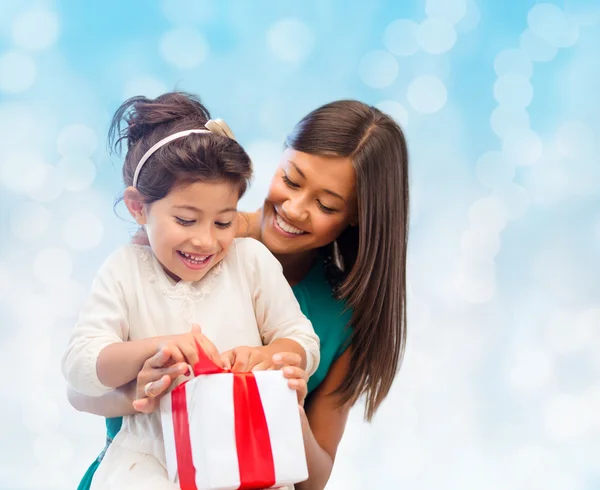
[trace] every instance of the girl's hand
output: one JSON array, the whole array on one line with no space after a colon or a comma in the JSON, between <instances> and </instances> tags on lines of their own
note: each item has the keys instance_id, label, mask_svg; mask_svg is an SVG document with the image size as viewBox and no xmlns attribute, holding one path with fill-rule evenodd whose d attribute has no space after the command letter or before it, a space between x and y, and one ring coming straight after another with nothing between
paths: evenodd
<instances>
[{"instance_id":1,"label":"girl's hand","mask_svg":"<svg viewBox=\"0 0 600 490\"><path fill-rule=\"evenodd\" d=\"M214 344L202 333L199 325L193 324L191 333L162 337L158 347L167 348L171 354L174 362L185 362L193 367L199 360L199 356L196 342L200 346L207 356L219 367L224 367L218 351Z\"/></svg>"},{"instance_id":2,"label":"girl's hand","mask_svg":"<svg viewBox=\"0 0 600 490\"><path fill-rule=\"evenodd\" d=\"M189 371L189 366L184 362L174 362L173 352L167 347L163 347L153 356L146 361L137 377L135 397L133 404L134 409L139 412L147 413L151 413L158 407L160 398L163 396L178 376L187 374Z\"/></svg>"},{"instance_id":3,"label":"girl's hand","mask_svg":"<svg viewBox=\"0 0 600 490\"><path fill-rule=\"evenodd\" d=\"M220 357L224 368L236 372L242 372L275 369L270 355L266 352L264 347L255 347L241 346L222 353Z\"/></svg>"},{"instance_id":4,"label":"girl's hand","mask_svg":"<svg viewBox=\"0 0 600 490\"><path fill-rule=\"evenodd\" d=\"M295 353L285 352L273 355L272 360L276 368L282 368L283 374L286 379L288 379L288 386L297 392L298 400L298 404L302 407L304 406L304 402L308 392L307 386L308 380L308 375L306 371L300 367L302 361L300 355Z\"/></svg>"}]
</instances>

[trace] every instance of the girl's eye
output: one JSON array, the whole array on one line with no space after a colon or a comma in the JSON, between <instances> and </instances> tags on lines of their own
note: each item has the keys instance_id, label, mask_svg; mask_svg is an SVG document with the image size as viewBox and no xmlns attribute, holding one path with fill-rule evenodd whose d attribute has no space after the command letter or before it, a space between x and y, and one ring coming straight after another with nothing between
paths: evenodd
<instances>
[{"instance_id":1,"label":"girl's eye","mask_svg":"<svg viewBox=\"0 0 600 490\"><path fill-rule=\"evenodd\" d=\"M286 174L283 174L283 180L287 186L291 188L296 189L300 187L299 185L290 180Z\"/></svg>"},{"instance_id":2,"label":"girl's eye","mask_svg":"<svg viewBox=\"0 0 600 490\"><path fill-rule=\"evenodd\" d=\"M328 214L331 214L336 212L337 210L325 206L319 201L317 201L318 207L324 212Z\"/></svg>"},{"instance_id":3,"label":"girl's eye","mask_svg":"<svg viewBox=\"0 0 600 490\"><path fill-rule=\"evenodd\" d=\"M177 223L183 226L190 226L195 223L195 220L185 220L181 218L177 217L175 217Z\"/></svg>"},{"instance_id":4,"label":"girl's eye","mask_svg":"<svg viewBox=\"0 0 600 490\"><path fill-rule=\"evenodd\" d=\"M215 225L219 228L224 229L229 228L232 224L231 220L230 222L215 222Z\"/></svg>"}]
</instances>

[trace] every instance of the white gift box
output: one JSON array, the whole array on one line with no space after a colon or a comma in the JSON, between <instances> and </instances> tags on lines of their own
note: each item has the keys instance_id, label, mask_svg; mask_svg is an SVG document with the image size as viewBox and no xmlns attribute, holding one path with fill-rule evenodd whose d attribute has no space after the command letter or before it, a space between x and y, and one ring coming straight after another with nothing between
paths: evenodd
<instances>
[{"instance_id":1,"label":"white gift box","mask_svg":"<svg viewBox=\"0 0 600 490\"><path fill-rule=\"evenodd\" d=\"M186 482L193 481L197 490L219 489L258 488L247 484L258 473L266 473L267 481L270 472L261 470L266 466L272 468L272 487L286 486L306 480L308 475L301 425L296 393L288 387L287 382L280 371L260 371L252 373L224 373L200 375L179 386L161 399L161 414L168 474L171 481L180 483L182 490L194 490L194 485ZM254 377L260 401L245 398L247 394L243 389L234 396L234 379L237 375L235 389L245 385L244 376ZM263 416L263 437L251 425L261 418L261 403ZM254 414L252 422L246 422L250 413Z\"/></svg>"}]
</instances>

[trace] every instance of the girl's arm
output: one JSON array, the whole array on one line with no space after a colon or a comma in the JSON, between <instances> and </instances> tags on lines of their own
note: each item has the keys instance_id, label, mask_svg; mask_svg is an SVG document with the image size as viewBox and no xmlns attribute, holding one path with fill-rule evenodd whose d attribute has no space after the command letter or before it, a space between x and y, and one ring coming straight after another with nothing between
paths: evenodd
<instances>
[{"instance_id":1,"label":"girl's arm","mask_svg":"<svg viewBox=\"0 0 600 490\"><path fill-rule=\"evenodd\" d=\"M134 414L136 412L133 407L133 402L135 394L135 381L123 386L98 397L93 397L79 393L69 386L67 389L67 396L70 403L76 410L102 416L109 418Z\"/></svg>"},{"instance_id":2,"label":"girl's arm","mask_svg":"<svg viewBox=\"0 0 600 490\"><path fill-rule=\"evenodd\" d=\"M338 396L332 393L338 388L349 371L350 355L351 346L333 363L327 375L322 383L306 402L306 409L301 411L301 416L309 478L305 481L295 485L296 490L320 490L324 489L330 477L333 467L337 450L345 429L349 411L352 405L351 401L340 407Z\"/></svg>"}]
</instances>

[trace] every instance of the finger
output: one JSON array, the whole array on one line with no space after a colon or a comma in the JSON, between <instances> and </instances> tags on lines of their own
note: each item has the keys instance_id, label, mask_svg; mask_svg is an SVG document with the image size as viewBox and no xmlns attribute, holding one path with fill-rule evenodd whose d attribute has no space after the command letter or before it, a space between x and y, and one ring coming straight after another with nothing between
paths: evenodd
<instances>
[{"instance_id":1,"label":"finger","mask_svg":"<svg viewBox=\"0 0 600 490\"><path fill-rule=\"evenodd\" d=\"M151 413L155 410L156 406L156 401L153 399L144 398L142 399L136 400L133 402L133 406L136 411L143 413Z\"/></svg>"},{"instance_id":2,"label":"finger","mask_svg":"<svg viewBox=\"0 0 600 490\"><path fill-rule=\"evenodd\" d=\"M232 371L237 372L243 372L247 371L247 367L249 360L250 354L248 350L239 350L235 349L236 359L235 357L235 362L232 367Z\"/></svg>"},{"instance_id":3,"label":"finger","mask_svg":"<svg viewBox=\"0 0 600 490\"><path fill-rule=\"evenodd\" d=\"M158 380L149 382L144 385L142 390L144 396L138 396L138 398L142 398L146 397L150 398L154 398L161 395L169 386L172 380L169 375L164 375Z\"/></svg>"},{"instance_id":4,"label":"finger","mask_svg":"<svg viewBox=\"0 0 600 490\"><path fill-rule=\"evenodd\" d=\"M151 367L155 368L159 368L164 367L171 357L171 350L166 346L159 349L156 354L149 358L146 362Z\"/></svg>"},{"instance_id":5,"label":"finger","mask_svg":"<svg viewBox=\"0 0 600 490\"><path fill-rule=\"evenodd\" d=\"M267 361L261 361L263 362L259 362L253 366L250 366L250 370L255 371L261 371L268 370L271 368L271 364Z\"/></svg>"},{"instance_id":6,"label":"finger","mask_svg":"<svg viewBox=\"0 0 600 490\"><path fill-rule=\"evenodd\" d=\"M220 359L222 363L223 368L229 370L231 370L233 362L235 361L235 356L231 350L225 352L221 354Z\"/></svg>"},{"instance_id":7,"label":"finger","mask_svg":"<svg viewBox=\"0 0 600 490\"><path fill-rule=\"evenodd\" d=\"M196 346L189 343L183 343L179 346L185 359L187 363L193 366L198 362L199 358L198 352Z\"/></svg>"},{"instance_id":8,"label":"finger","mask_svg":"<svg viewBox=\"0 0 600 490\"><path fill-rule=\"evenodd\" d=\"M192 331L191 329L192 334L196 335L197 334L202 334L202 330L199 324L195 323L193 324L192 325Z\"/></svg>"},{"instance_id":9,"label":"finger","mask_svg":"<svg viewBox=\"0 0 600 490\"><path fill-rule=\"evenodd\" d=\"M297 392L297 396L298 402L302 404L307 395L307 386L306 381L298 379L292 379L288 380L288 384L289 388Z\"/></svg>"},{"instance_id":10,"label":"finger","mask_svg":"<svg viewBox=\"0 0 600 490\"><path fill-rule=\"evenodd\" d=\"M290 379L301 379L307 382L308 378L306 371L298 367L290 366L285 366L282 370L285 378Z\"/></svg>"},{"instance_id":11,"label":"finger","mask_svg":"<svg viewBox=\"0 0 600 490\"><path fill-rule=\"evenodd\" d=\"M274 364L278 366L283 366L287 365L294 366L301 366L302 362L302 358L299 354L291 352L284 352L273 355L272 359Z\"/></svg>"},{"instance_id":12,"label":"finger","mask_svg":"<svg viewBox=\"0 0 600 490\"><path fill-rule=\"evenodd\" d=\"M166 350L170 355L170 360L175 363L180 362L184 362L185 358L182 353L179 347L174 342L170 341L161 345L161 350ZM164 365L168 364L168 360ZM162 367L161 365L156 367Z\"/></svg>"}]
</instances>

